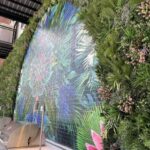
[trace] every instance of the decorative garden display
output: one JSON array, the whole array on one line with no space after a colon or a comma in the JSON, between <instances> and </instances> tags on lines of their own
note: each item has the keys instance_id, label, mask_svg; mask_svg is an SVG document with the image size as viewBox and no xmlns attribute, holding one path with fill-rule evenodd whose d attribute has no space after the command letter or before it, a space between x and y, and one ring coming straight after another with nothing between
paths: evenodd
<instances>
[{"instance_id":1,"label":"decorative garden display","mask_svg":"<svg viewBox=\"0 0 150 150\"><path fill-rule=\"evenodd\" d=\"M38 111L33 109L34 103L39 105L46 103L46 113L44 118L45 124L45 129L48 137L60 143L67 144L62 135L66 134L67 139L72 139L73 143L68 144L76 149L86 150L85 143L93 144L90 134L92 129L99 134L99 122L101 119L105 121L105 129L103 141L104 150L150 150L150 86L150 0L73 0L68 2L67 0L62 1L60 0L56 1L44 0L43 7L39 10L39 14L34 16L33 20L26 29L23 35L16 44L13 51L8 58L0 71L0 78L1 82L0 87L0 103L5 104L5 102L10 106L15 101L20 73L21 68L22 68L20 84L19 85L15 115L20 120L34 121L40 123L40 118ZM48 12L39 24L38 23L48 8ZM96 107L92 107L98 99L101 101ZM76 136L70 138L73 130ZM23 69L21 65L24 57ZM84 113L82 110L89 110ZM36 29L37 23L39 27Z\"/></svg>"}]
</instances>

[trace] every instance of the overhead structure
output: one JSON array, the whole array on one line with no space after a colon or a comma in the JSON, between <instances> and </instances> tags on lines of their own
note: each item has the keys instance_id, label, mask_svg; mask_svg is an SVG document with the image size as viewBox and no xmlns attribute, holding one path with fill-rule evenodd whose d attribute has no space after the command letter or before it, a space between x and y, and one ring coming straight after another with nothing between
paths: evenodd
<instances>
[{"instance_id":1,"label":"overhead structure","mask_svg":"<svg viewBox=\"0 0 150 150\"><path fill-rule=\"evenodd\" d=\"M31 18L34 14L40 7L42 3L42 0L0 0L0 16L2 16L10 19L16 21L14 27L9 27L2 24L0 24L0 32L4 34L5 36L5 37L1 36L0 39L0 58L6 59L9 54L9 53L13 48L13 44L16 38L17 32L17 22L22 22L20 23L28 24L29 22L29 18ZM8 42L5 38L7 35L9 40Z\"/></svg>"},{"instance_id":2,"label":"overhead structure","mask_svg":"<svg viewBox=\"0 0 150 150\"><path fill-rule=\"evenodd\" d=\"M0 58L1 58L5 59L9 54L13 48L13 44L16 38L17 30L17 23L15 23L14 27L8 27L0 24L0 35L1 33L0 40Z\"/></svg>"},{"instance_id":3,"label":"overhead structure","mask_svg":"<svg viewBox=\"0 0 150 150\"><path fill-rule=\"evenodd\" d=\"M27 24L29 22L29 18L33 16L34 12L38 10L42 3L42 0L0 0L0 15L13 20Z\"/></svg>"}]
</instances>

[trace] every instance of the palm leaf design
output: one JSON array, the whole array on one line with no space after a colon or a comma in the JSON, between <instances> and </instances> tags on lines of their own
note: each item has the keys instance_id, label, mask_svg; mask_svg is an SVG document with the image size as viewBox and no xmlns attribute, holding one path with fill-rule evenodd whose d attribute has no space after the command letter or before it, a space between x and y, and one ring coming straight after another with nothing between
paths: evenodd
<instances>
[{"instance_id":1,"label":"palm leaf design","mask_svg":"<svg viewBox=\"0 0 150 150\"><path fill-rule=\"evenodd\" d=\"M85 143L93 144L93 142L91 138L88 137L91 137L91 129L92 129L98 133L100 132L99 126L99 122L104 119L100 114L102 113L101 107L97 106L95 107L89 111L88 111L81 117L82 116L78 117L83 119L78 120L79 124L79 126L77 128L77 148L80 150L86 150Z\"/></svg>"}]
</instances>

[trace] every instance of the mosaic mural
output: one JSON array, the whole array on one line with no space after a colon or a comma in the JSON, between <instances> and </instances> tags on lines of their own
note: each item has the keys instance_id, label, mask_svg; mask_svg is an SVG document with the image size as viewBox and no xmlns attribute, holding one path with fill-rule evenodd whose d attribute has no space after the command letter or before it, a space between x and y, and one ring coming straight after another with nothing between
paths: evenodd
<instances>
[{"instance_id":1,"label":"mosaic mural","mask_svg":"<svg viewBox=\"0 0 150 150\"><path fill-rule=\"evenodd\" d=\"M55 17L58 7L57 5L52 8L52 10L45 14L42 20L39 24L32 39L26 55L24 61L21 73L21 77L18 92L15 113L16 119L20 121L25 121L37 123L39 126L41 121L41 117L40 106L45 104L44 127L45 133L48 138L62 144L72 147L74 147L75 129L73 122L77 115L91 106L97 103L97 97L96 90L99 84L98 80L96 76L95 69L97 62L94 50L94 45L91 38L88 33L84 28L84 24L78 21L78 16L79 10L70 3L65 3L62 8L61 14L57 22L54 23ZM36 107L35 104L39 104Z\"/></svg>"}]
</instances>

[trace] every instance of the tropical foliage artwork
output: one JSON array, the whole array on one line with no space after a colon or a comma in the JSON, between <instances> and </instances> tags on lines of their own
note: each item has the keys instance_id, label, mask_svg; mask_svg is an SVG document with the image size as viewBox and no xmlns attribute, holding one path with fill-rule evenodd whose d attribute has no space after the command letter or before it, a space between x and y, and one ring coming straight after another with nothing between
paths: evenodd
<instances>
[{"instance_id":1,"label":"tropical foliage artwork","mask_svg":"<svg viewBox=\"0 0 150 150\"><path fill-rule=\"evenodd\" d=\"M97 63L97 61L94 50L95 46L91 38L88 33L84 28L84 24L79 21L78 16L79 10L70 3L68 2L62 5L55 5L52 9L47 12L38 25L30 44L25 57L21 73L21 77L20 82L18 89L17 99L16 103L15 116L17 120L22 121L34 122L40 125L41 117L40 106L45 104L44 127L45 133L48 138L57 142L73 147L75 143L73 142L73 138L75 138L75 134L76 130L74 126L74 122L79 113L96 104L98 101L96 90L98 88L99 84L95 71L95 67ZM62 11L61 12L58 17L58 11ZM57 21L55 18L57 15Z\"/></svg>"},{"instance_id":2,"label":"tropical foliage artwork","mask_svg":"<svg viewBox=\"0 0 150 150\"><path fill-rule=\"evenodd\" d=\"M104 129L104 124L100 123L100 127L101 135L100 135L94 131L92 129L91 132L91 136L94 143L96 145L94 146L90 144L86 143L86 146L87 150L104 150L103 141L102 134L104 133L105 127Z\"/></svg>"}]
</instances>

